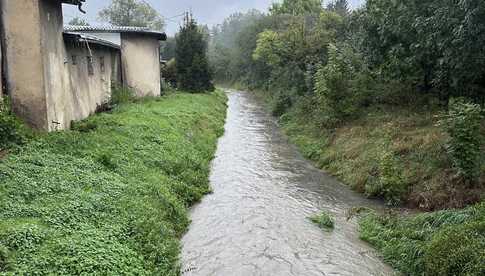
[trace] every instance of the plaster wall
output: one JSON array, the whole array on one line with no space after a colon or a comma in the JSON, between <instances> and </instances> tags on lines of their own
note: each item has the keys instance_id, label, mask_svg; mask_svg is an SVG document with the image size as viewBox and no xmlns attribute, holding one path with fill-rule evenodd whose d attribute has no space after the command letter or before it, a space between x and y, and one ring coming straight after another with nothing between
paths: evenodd
<instances>
[{"instance_id":1,"label":"plaster wall","mask_svg":"<svg viewBox=\"0 0 485 276\"><path fill-rule=\"evenodd\" d=\"M42 29L41 25L40 0L0 0L0 15L3 34L3 38L5 71L3 72L6 77L6 86L12 101L12 105L14 112L26 121L31 126L38 129L48 129L48 124L44 77L45 77L42 50Z\"/></svg>"},{"instance_id":2,"label":"plaster wall","mask_svg":"<svg viewBox=\"0 0 485 276\"><path fill-rule=\"evenodd\" d=\"M123 74L123 81L125 86L132 88L135 92L137 97L152 96L160 96L161 92L160 61L160 53L159 49L160 45L159 40L143 34L125 33L121 33L121 51Z\"/></svg>"},{"instance_id":3,"label":"plaster wall","mask_svg":"<svg viewBox=\"0 0 485 276\"><path fill-rule=\"evenodd\" d=\"M111 84L113 75L113 65L119 58L119 51L101 46L91 45L89 50L84 44L73 44L69 43L66 45L69 58L69 69L71 86L72 100L69 104L71 107L72 113L69 114L69 120L74 121L83 119L94 113L99 106L109 101L111 94ZM89 70L89 58L91 53L92 55L92 70L90 74Z\"/></svg>"}]
</instances>

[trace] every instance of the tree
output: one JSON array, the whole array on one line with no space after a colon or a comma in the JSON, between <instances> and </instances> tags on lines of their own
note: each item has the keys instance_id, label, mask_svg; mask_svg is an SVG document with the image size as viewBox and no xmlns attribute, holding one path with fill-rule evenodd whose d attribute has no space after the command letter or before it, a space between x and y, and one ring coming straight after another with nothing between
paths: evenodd
<instances>
[{"instance_id":1,"label":"tree","mask_svg":"<svg viewBox=\"0 0 485 276\"><path fill-rule=\"evenodd\" d=\"M127 26L146 27L155 30L162 31L164 27L164 21L158 12L145 1L135 0L112 0L111 4L100 11L98 15L99 19L109 22L111 24L118 26Z\"/></svg>"},{"instance_id":2,"label":"tree","mask_svg":"<svg viewBox=\"0 0 485 276\"><path fill-rule=\"evenodd\" d=\"M318 14L322 9L322 0L285 0L281 3L274 3L271 7L269 12L273 15L279 15L284 14L295 15Z\"/></svg>"},{"instance_id":3,"label":"tree","mask_svg":"<svg viewBox=\"0 0 485 276\"><path fill-rule=\"evenodd\" d=\"M186 16L184 25L181 28L176 37L176 62L177 82L180 89L192 92L210 91L214 89L212 82L212 75L210 71L207 56L207 41L204 39L205 35L199 27L194 19L188 16Z\"/></svg>"},{"instance_id":4,"label":"tree","mask_svg":"<svg viewBox=\"0 0 485 276\"><path fill-rule=\"evenodd\" d=\"M79 17L75 17L71 19L68 23L68 25L77 26L88 26L90 25L86 20Z\"/></svg>"},{"instance_id":5,"label":"tree","mask_svg":"<svg viewBox=\"0 0 485 276\"><path fill-rule=\"evenodd\" d=\"M160 49L162 59L166 60L170 60L174 58L175 58L176 42L176 41L175 37L168 37L166 41L162 43L162 45Z\"/></svg>"},{"instance_id":6,"label":"tree","mask_svg":"<svg viewBox=\"0 0 485 276\"><path fill-rule=\"evenodd\" d=\"M348 1L346 0L334 0L327 5L327 10L334 12L344 17L350 14L349 9Z\"/></svg>"}]
</instances>

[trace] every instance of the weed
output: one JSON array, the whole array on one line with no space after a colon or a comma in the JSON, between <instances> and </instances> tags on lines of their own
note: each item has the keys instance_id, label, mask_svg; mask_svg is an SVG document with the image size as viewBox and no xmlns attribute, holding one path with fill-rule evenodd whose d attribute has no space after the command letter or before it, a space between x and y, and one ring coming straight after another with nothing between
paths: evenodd
<instances>
[{"instance_id":1,"label":"weed","mask_svg":"<svg viewBox=\"0 0 485 276\"><path fill-rule=\"evenodd\" d=\"M325 212L323 212L318 215L316 215L310 218L310 220L316 224L321 228L324 229L333 229L334 227L334 221L330 215Z\"/></svg>"}]
</instances>

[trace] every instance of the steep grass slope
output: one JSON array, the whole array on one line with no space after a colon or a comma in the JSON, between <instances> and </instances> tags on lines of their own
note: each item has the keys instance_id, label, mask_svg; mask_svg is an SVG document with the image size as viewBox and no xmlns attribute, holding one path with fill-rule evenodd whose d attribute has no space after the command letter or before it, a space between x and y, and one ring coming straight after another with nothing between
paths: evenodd
<instances>
[{"instance_id":1,"label":"steep grass slope","mask_svg":"<svg viewBox=\"0 0 485 276\"><path fill-rule=\"evenodd\" d=\"M209 191L208 178L210 166L216 147L217 138L222 134L225 115L225 96L220 92L209 94L177 94L132 104L121 105L112 112L97 115L74 126L74 130L43 135L35 139L0 162L0 274L117 275L178 275L179 239L188 226L187 208Z\"/></svg>"}]
</instances>

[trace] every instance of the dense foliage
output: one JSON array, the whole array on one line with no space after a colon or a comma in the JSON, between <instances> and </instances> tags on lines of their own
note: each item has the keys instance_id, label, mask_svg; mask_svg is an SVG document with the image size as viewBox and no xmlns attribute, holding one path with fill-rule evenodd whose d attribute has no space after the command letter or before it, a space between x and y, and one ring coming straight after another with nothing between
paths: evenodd
<instances>
[{"instance_id":1,"label":"dense foliage","mask_svg":"<svg viewBox=\"0 0 485 276\"><path fill-rule=\"evenodd\" d=\"M213 30L214 35L209 46L210 58L216 81L241 86L258 91L267 99L274 115L280 116L283 124L288 123L298 137L297 128L316 129L303 132L311 135L307 140L316 140L313 149L319 149L310 156L328 171L338 171L338 176L348 180L362 169L368 170L355 176L349 184L371 196L379 196L394 204L410 202L426 209L439 208L446 197L441 194L460 190L449 197L450 206L457 207L457 202L467 202L464 189L456 186L460 179L452 176L452 171L482 184L485 173L483 166L483 119L479 116L478 105L485 103L485 52L482 46L485 41L485 2L476 0L451 1L406 1L370 0L360 9L350 11L346 0L331 1L325 8L320 1L285 0L272 6L267 14L251 11L245 14L235 14ZM390 148L399 147L403 140L416 140L416 144L409 145L409 151L381 148L378 141L375 148L364 145L370 151L365 159L372 162L345 174L332 163L319 161L334 153L331 148L340 135L355 122L363 127L365 120L377 121L370 115L396 114L395 110L402 112L395 119L404 119L415 125L416 114L427 114L421 125L417 124L414 132L418 137L395 134L387 138ZM455 102L454 98L463 98L476 108L467 115L456 114L454 122L450 119L446 125L456 129L453 133L466 135L460 146L450 128L451 139L446 151L443 144L445 133L434 127L437 122L426 112L447 113L448 104ZM418 132L419 127L431 130L435 137L421 137L426 134ZM418 143L425 144L428 138L436 144L419 148ZM459 120L473 122L473 126L460 126ZM426 159L426 170L415 165ZM374 137L371 129L365 129L365 134ZM408 128L396 121L396 128ZM351 159L358 159L362 156L353 156L346 161L352 163ZM403 171L411 166L413 170L409 173ZM387 129L383 124L378 128Z\"/></svg>"},{"instance_id":2,"label":"dense foliage","mask_svg":"<svg viewBox=\"0 0 485 276\"><path fill-rule=\"evenodd\" d=\"M475 184L480 176L481 164L481 147L482 143L481 138L480 131L482 116L481 114L482 110L480 105L467 102L462 99L456 99L450 103L448 114L443 119L441 123L445 128L449 135L447 150L452 159L453 165L461 177Z\"/></svg>"},{"instance_id":3,"label":"dense foliage","mask_svg":"<svg viewBox=\"0 0 485 276\"><path fill-rule=\"evenodd\" d=\"M186 16L184 23L176 37L175 62L177 83L177 87L183 90L194 92L206 91L210 91L214 89L212 82L212 74L209 67L207 56L207 39L205 34L192 17Z\"/></svg>"},{"instance_id":4,"label":"dense foliage","mask_svg":"<svg viewBox=\"0 0 485 276\"><path fill-rule=\"evenodd\" d=\"M391 215L382 217L374 214L368 214L360 221L361 237L375 246L382 252L384 259L406 275L485 275L485 204L483 203L463 210L451 210L405 217Z\"/></svg>"},{"instance_id":5,"label":"dense foliage","mask_svg":"<svg viewBox=\"0 0 485 276\"><path fill-rule=\"evenodd\" d=\"M160 14L151 6L146 1L134 0L112 0L110 5L101 10L98 15L99 19L114 25L121 26L126 26L147 27L153 30L162 31L164 27L164 21Z\"/></svg>"},{"instance_id":6,"label":"dense foliage","mask_svg":"<svg viewBox=\"0 0 485 276\"><path fill-rule=\"evenodd\" d=\"M201 95L175 94L158 99L146 100L139 103L122 104L110 113L102 113L73 126L73 130L42 135L27 144L17 153L12 153L0 162L0 275L179 275L179 239L189 224L187 208L209 191L208 179L210 163L215 151L217 138L223 131L225 104L222 92Z\"/></svg>"}]
</instances>

